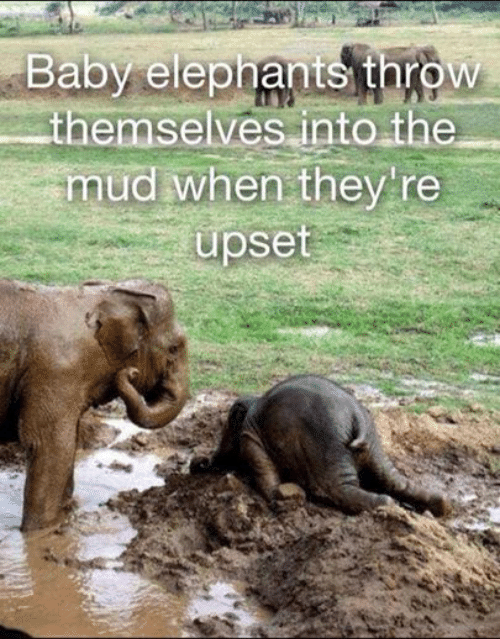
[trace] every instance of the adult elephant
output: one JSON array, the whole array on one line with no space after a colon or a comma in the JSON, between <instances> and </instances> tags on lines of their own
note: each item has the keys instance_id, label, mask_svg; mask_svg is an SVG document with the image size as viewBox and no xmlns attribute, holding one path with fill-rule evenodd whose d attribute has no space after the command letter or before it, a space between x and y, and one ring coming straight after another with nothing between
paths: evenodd
<instances>
[{"instance_id":1,"label":"adult elephant","mask_svg":"<svg viewBox=\"0 0 500 639\"><path fill-rule=\"evenodd\" d=\"M423 46L407 46L393 47L381 49L379 53L384 54L384 65L392 65L386 70L384 81L385 86L395 85L397 73L396 68L400 68L400 85L405 88L404 102L409 104L413 92L416 91L418 103L425 100L422 78L422 70L425 65L429 65L427 73L431 75L433 84L436 85L439 79L441 61L436 48L432 44ZM438 96L438 89L435 85L431 92L431 100L436 100Z\"/></svg>"},{"instance_id":2,"label":"adult elephant","mask_svg":"<svg viewBox=\"0 0 500 639\"><path fill-rule=\"evenodd\" d=\"M132 280L113 283L98 281L85 283L78 287L34 286L11 280L0 280L0 424L4 433L15 431L27 453L27 469L21 530L26 531L52 526L60 521L73 493L73 475L79 417L90 407L105 403L119 396L124 400L129 418L138 425L150 429L160 428L175 418L188 398L188 373L186 336L175 320L173 302L167 289L159 284L143 280Z\"/></svg>"},{"instance_id":3,"label":"adult elephant","mask_svg":"<svg viewBox=\"0 0 500 639\"><path fill-rule=\"evenodd\" d=\"M280 56L272 55L265 58L257 63L257 83L255 89L255 106L272 106L272 96L274 92L277 94L278 107L283 108L286 104L290 107L294 106L295 100L293 88L293 81L288 83L288 62ZM282 83L281 87L275 86Z\"/></svg>"},{"instance_id":4,"label":"adult elephant","mask_svg":"<svg viewBox=\"0 0 500 639\"><path fill-rule=\"evenodd\" d=\"M368 86L368 81L366 63L370 61L377 63L373 69L371 79L373 85L374 103L378 104L383 102L383 91L380 85L380 53L367 44L361 43L346 43L341 47L340 59L341 63L348 69L352 67L354 84L355 88L354 95L358 97L358 104L362 105L366 103L366 94L373 88Z\"/></svg>"},{"instance_id":5,"label":"adult elephant","mask_svg":"<svg viewBox=\"0 0 500 639\"><path fill-rule=\"evenodd\" d=\"M393 47L376 50L365 44L345 44L341 50L341 62L348 68L352 67L355 86L355 93L358 97L358 103L363 105L366 101L366 94L369 89L373 88L376 103L383 102L383 95L382 86L390 86L397 83L405 89L404 103L410 103L413 92L416 92L418 102L424 101L424 88L422 80L423 67L429 65L427 72L431 75L434 85L439 81L441 61L438 53L434 45L416 46L405 46ZM368 62L368 55L373 64L372 68L371 87L368 86L367 70L364 64ZM436 100L438 96L438 89L436 85L431 92L431 99ZM382 72L384 73L382 84Z\"/></svg>"}]
</instances>

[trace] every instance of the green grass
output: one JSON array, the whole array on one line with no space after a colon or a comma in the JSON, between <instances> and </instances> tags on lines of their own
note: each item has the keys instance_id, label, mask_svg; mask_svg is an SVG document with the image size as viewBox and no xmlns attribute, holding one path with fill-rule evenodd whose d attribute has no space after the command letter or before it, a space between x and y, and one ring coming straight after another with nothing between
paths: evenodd
<instances>
[{"instance_id":1,"label":"green grass","mask_svg":"<svg viewBox=\"0 0 500 639\"><path fill-rule=\"evenodd\" d=\"M398 93L388 91L384 105L359 107L351 96L299 93L296 109L254 109L249 89L210 101L200 94L133 95L114 100L101 95L51 98L47 96L0 101L0 135L48 135L51 113L69 110L91 122L99 118L144 117L155 121L168 117L180 122L192 118L203 119L208 108L227 125L230 119L279 117L284 123L287 145L230 146L109 148L47 145L0 145L0 272L3 277L68 285L89 278L122 279L137 275L165 282L172 289L178 316L189 334L193 392L204 387L228 387L243 392L266 389L277 376L309 371L335 375L340 381L368 381L388 393L401 394L401 376L440 381L463 388L475 388L486 405L500 408L497 386L471 381L471 373L498 376L498 348L474 346L468 339L476 333L499 333L499 294L500 160L497 149L460 147L467 137L499 142L500 126L497 115L499 91L498 25L487 23L478 41L475 24L433 26L432 39L449 62L481 60L485 66L485 81L472 92L444 92L437 104L411 105L417 117L450 119L457 125L458 144L439 148L418 146L404 148L340 146L336 141L305 147L297 144L303 109L312 117L336 119L342 110L350 119L371 118L385 141L394 112L408 113ZM168 61L173 51L182 51L188 60L234 59L235 52L250 53L253 60L268 50L268 29L237 33L167 34L158 37L100 35L5 39L5 73L21 72L25 51L54 51L60 60L78 58L83 46L97 59L117 61L131 60L140 68L159 57ZM202 259L195 254L195 234L230 231L295 232L304 224L310 230L309 257L233 259L225 269L219 259ZM284 183L284 201L226 202L219 188L216 201L178 202L172 187L173 175L203 177L211 167L232 178L278 174ZM275 51L310 60L311 50L336 60L342 40L368 36L383 47L406 40L420 42L429 36L424 27L415 25L359 32L351 29L275 29L272 40ZM155 166L158 172L158 197L154 203L66 202L65 185L67 175L137 176ZM304 167L340 178L347 175L367 176L377 181L395 166L399 180L389 180L378 205L368 213L366 194L356 204L330 200L325 189L319 202L302 202L296 177ZM398 187L401 175L436 175L443 190L435 203L420 202L413 194L403 203ZM328 326L330 331L323 338L279 330Z\"/></svg>"},{"instance_id":2,"label":"green grass","mask_svg":"<svg viewBox=\"0 0 500 639\"><path fill-rule=\"evenodd\" d=\"M172 288L179 316L190 336L194 388L216 385L246 390L267 386L275 376L309 370L330 373L333 369L376 371L381 381L383 372L444 380L455 384L466 384L472 371L493 374L498 370L498 351L492 347L477 348L467 340L475 332L496 332L500 315L498 238L500 211L483 205L497 198L499 160L497 152L444 149L422 153L414 149L330 149L327 153L313 154L290 148L259 150L239 147L193 150L112 149L63 147L32 147L29 154L21 147L3 145L0 149L4 186L0 207L0 270L4 276L45 282L74 283L86 278L122 278L137 274L166 282ZM414 198L403 204L396 189L388 189L381 204L368 214L363 203L322 202L302 203L294 181L300 168L318 166L334 175L353 174L378 176L395 163L400 172L431 173L442 179L443 193L435 204L425 204ZM233 260L225 269L218 260L203 260L195 255L194 233L230 230L275 232L279 230L294 232L304 223L311 230L310 257ZM227 176L270 174L278 170L286 186L284 202L179 202L172 193L172 174L202 176L213 163ZM134 175L156 165L162 188L155 203L66 202L63 191L67 174ZM321 338L278 332L280 328L325 325L335 329Z\"/></svg>"},{"instance_id":3,"label":"green grass","mask_svg":"<svg viewBox=\"0 0 500 639\"><path fill-rule=\"evenodd\" d=\"M263 123L270 118L278 118L283 122L285 137L297 140L301 134L303 119L311 120L329 119L333 124L334 144L338 145L339 134L336 122L342 111L350 121L348 132L357 120L369 119L377 126L378 140L393 136L393 126L391 122L396 111L406 121L411 108L415 119L425 119L432 128L438 120L449 119L455 126L457 140L474 139L500 139L500 120L498 116L498 104L486 102L423 104L404 105L400 101L399 91L389 90L387 102L380 106L357 107L352 98L335 99L311 94L299 95L300 109L277 110L268 108L255 109L252 105L254 99L249 89L240 90L226 105L220 100L212 101L196 99L188 103L180 101L177 96L165 95L133 96L124 100L114 101L110 99L82 97L76 105L73 99L61 99L56 102L41 99L25 100L8 100L1 104L0 135L52 135L51 119L55 110L63 119L70 110L73 118L83 118L90 126L99 119L104 118L116 123L118 119L147 118L155 124L161 119L170 118L179 123L191 118L204 121L206 110L211 109L214 118L220 119L226 128L231 120L235 118L240 121L251 116ZM327 143L324 124L320 131L320 143ZM422 134L422 127L415 127L415 137L420 138ZM471 92L471 98L475 98L475 93ZM61 125L61 133L66 130ZM425 150L421 156L425 160Z\"/></svg>"}]
</instances>

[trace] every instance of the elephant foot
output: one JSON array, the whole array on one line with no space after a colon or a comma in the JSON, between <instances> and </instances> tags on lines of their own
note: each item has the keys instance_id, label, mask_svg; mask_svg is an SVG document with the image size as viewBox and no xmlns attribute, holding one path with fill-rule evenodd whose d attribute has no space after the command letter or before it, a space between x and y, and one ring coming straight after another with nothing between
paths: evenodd
<instances>
[{"instance_id":1,"label":"elephant foot","mask_svg":"<svg viewBox=\"0 0 500 639\"><path fill-rule=\"evenodd\" d=\"M451 515L453 511L452 503L442 495L436 493L426 494L415 494L400 495L396 497L401 500L401 503L420 514L429 511L436 517L447 517Z\"/></svg>"},{"instance_id":2,"label":"elephant foot","mask_svg":"<svg viewBox=\"0 0 500 639\"><path fill-rule=\"evenodd\" d=\"M74 504L63 507L57 517L47 522L43 522L38 519L30 519L22 522L20 529L22 533L26 534L30 538L34 538L43 537L53 532L61 527L61 525L65 524L70 511L73 510Z\"/></svg>"},{"instance_id":3,"label":"elephant foot","mask_svg":"<svg viewBox=\"0 0 500 639\"><path fill-rule=\"evenodd\" d=\"M441 495L431 495L427 505L427 509L436 517L447 517L451 515L453 511L453 508L451 502Z\"/></svg>"}]
</instances>

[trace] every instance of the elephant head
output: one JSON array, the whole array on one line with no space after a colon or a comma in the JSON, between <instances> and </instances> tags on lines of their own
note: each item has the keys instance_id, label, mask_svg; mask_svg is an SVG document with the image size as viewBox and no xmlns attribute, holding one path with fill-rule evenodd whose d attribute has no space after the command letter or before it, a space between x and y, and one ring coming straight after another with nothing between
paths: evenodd
<instances>
[{"instance_id":1,"label":"elephant head","mask_svg":"<svg viewBox=\"0 0 500 639\"><path fill-rule=\"evenodd\" d=\"M352 56L354 44L352 43L345 43L341 49L340 56L340 60L343 65L348 69L352 67Z\"/></svg>"},{"instance_id":2,"label":"elephant head","mask_svg":"<svg viewBox=\"0 0 500 639\"><path fill-rule=\"evenodd\" d=\"M190 472L193 474L211 471L227 471L241 469L238 463L238 453L240 446L240 438L247 415L257 404L259 396L245 396L239 398L232 405L228 415L226 426L223 431L222 437L215 455L211 459L203 457L193 459L190 466Z\"/></svg>"},{"instance_id":3,"label":"elephant head","mask_svg":"<svg viewBox=\"0 0 500 639\"><path fill-rule=\"evenodd\" d=\"M441 61L438 53L436 49L433 45L425 45L417 48L416 56L416 60L422 67L427 64L432 63L432 66L428 70L432 77L433 82L437 83L439 79L439 71L437 67L441 65ZM436 87L431 90L431 100L436 100L438 96L438 89Z\"/></svg>"},{"instance_id":4,"label":"elephant head","mask_svg":"<svg viewBox=\"0 0 500 639\"><path fill-rule=\"evenodd\" d=\"M236 457L235 453L239 450L240 442L240 438L244 423L247 418L248 413L255 407L259 399L259 396L245 396L239 398L232 406L228 414L227 425L224 431L216 454L212 460L211 467L215 469L219 468L223 469L230 468Z\"/></svg>"},{"instance_id":5,"label":"elephant head","mask_svg":"<svg viewBox=\"0 0 500 639\"><path fill-rule=\"evenodd\" d=\"M367 60L368 55L377 61L378 57L378 53L368 45L363 43L346 43L341 47L340 60L347 70L352 67L353 72L354 90L354 95L359 97L358 103L363 104L366 100L366 93L368 89L366 85L366 69L362 66ZM377 88L375 94L375 103L381 102L383 98L381 89ZM377 75L373 79L377 82Z\"/></svg>"},{"instance_id":6,"label":"elephant head","mask_svg":"<svg viewBox=\"0 0 500 639\"><path fill-rule=\"evenodd\" d=\"M188 397L188 374L186 337L174 318L173 302L165 286L143 280L130 280L116 283L99 281L87 282L78 288L36 285L0 279L0 351L13 354L2 362L3 381L0 385L0 430L7 429L9 435L13 427L26 452L27 464L21 531L29 531L58 524L70 505L74 487L74 467L80 418L89 407L103 404L118 396L124 399L130 420L145 428L163 427L180 412Z\"/></svg>"},{"instance_id":7,"label":"elephant head","mask_svg":"<svg viewBox=\"0 0 500 639\"><path fill-rule=\"evenodd\" d=\"M87 325L94 330L94 334L109 364L116 373L115 381L116 389L126 406L129 419L141 427L151 429L163 427L177 416L189 396L188 387L187 341L183 330L174 320L173 302L167 289L158 284L140 280L131 280L110 288L86 318Z\"/></svg>"}]
</instances>

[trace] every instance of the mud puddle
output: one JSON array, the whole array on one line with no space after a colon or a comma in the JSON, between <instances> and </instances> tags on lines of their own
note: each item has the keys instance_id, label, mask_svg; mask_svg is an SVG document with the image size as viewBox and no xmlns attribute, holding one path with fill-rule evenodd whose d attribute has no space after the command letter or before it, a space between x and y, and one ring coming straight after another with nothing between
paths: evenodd
<instances>
[{"instance_id":1,"label":"mud puddle","mask_svg":"<svg viewBox=\"0 0 500 639\"><path fill-rule=\"evenodd\" d=\"M137 533L126 516L111 510L104 504L121 491L131 489L142 490L165 483L154 470L173 450L162 447L162 457L152 453L126 452L109 447L79 452L75 472L75 493L78 505L66 524L52 532L30 536L19 533L25 472L18 464L0 471L0 622L6 626L23 630L37 637L65 636L140 637L182 636L184 623L207 614L217 614L234 622L241 619L242 627L255 622L255 618L245 610L244 597L229 584L220 582L213 586L214 590L201 590L197 593L171 593L158 583L125 569L120 556ZM140 440L142 431L126 420L119 418L106 418L116 436L110 446L135 436ZM103 443L98 441L89 446L88 440L86 449Z\"/></svg>"},{"instance_id":2,"label":"mud puddle","mask_svg":"<svg viewBox=\"0 0 500 639\"><path fill-rule=\"evenodd\" d=\"M435 404L419 415L408 407L381 405L373 388L354 387L354 393L364 395L366 404L373 407L383 445L401 472L429 488L446 493L455 505L452 517L441 521L428 514L419 515L399 507L383 508L354 517L295 499L282 502L273 515L260 497L235 475L188 475L185 461L192 456L209 454L215 447L234 394L206 390L198 395L168 429L149 434L138 443L133 437L119 444L122 450L152 450L169 445L179 452L164 463L159 471L165 478L165 485L122 493L110 501L111 508L128 516L138 531L122 557L127 568L162 583L170 592L189 592L210 580L241 581L245 594L269 612L268 617L244 631L256 637L309 636L423 637L432 636L497 637L500 630L500 527L497 519L500 506L500 413L485 410L476 403L454 412ZM198 609L194 620L185 627L190 636L241 636L241 623L235 625L230 609L224 613Z\"/></svg>"},{"instance_id":3,"label":"mud puddle","mask_svg":"<svg viewBox=\"0 0 500 639\"><path fill-rule=\"evenodd\" d=\"M8 449L0 446L1 492L0 549L0 619L5 625L21 628L39 636L258 636L394 636L497 636L500 628L500 413L483 409L477 402L453 412L437 404L422 412L422 406L384 405L371 386L353 386L353 392L372 408L383 444L399 471L431 489L445 492L454 504L453 516L443 521L396 507L380 509L354 517L295 499L281 502L277 512L272 514L260 496L234 475L192 476L186 471L193 455L209 455L216 446L235 393L208 390L199 392L169 426L158 431L126 430L108 413L105 420L121 433L94 445L88 442L79 462L75 491L81 502L64 528L41 539L23 538L17 529L20 522L22 479L20 466L7 465Z\"/></svg>"},{"instance_id":4,"label":"mud puddle","mask_svg":"<svg viewBox=\"0 0 500 639\"><path fill-rule=\"evenodd\" d=\"M470 341L474 344L478 346L493 346L497 347L500 346L500 334L496 333L490 334L480 333L470 338Z\"/></svg>"},{"instance_id":5,"label":"mud puddle","mask_svg":"<svg viewBox=\"0 0 500 639\"><path fill-rule=\"evenodd\" d=\"M20 534L24 471L4 471L0 473L0 617L5 625L20 628L36 636L95 636L112 637L122 635L134 637L176 635L187 603L183 597L168 595L161 586L150 583L141 576L123 571L119 557L136 533L126 517L109 511L102 503L121 490L136 486L142 489L163 483L153 470L160 458L150 453L139 459L110 448L81 454L75 470L78 506L64 530L33 537Z\"/></svg>"}]
</instances>

